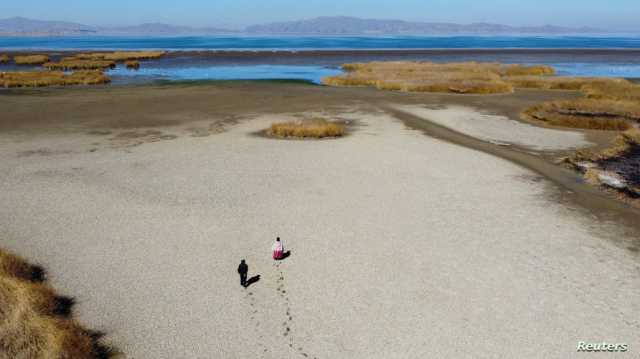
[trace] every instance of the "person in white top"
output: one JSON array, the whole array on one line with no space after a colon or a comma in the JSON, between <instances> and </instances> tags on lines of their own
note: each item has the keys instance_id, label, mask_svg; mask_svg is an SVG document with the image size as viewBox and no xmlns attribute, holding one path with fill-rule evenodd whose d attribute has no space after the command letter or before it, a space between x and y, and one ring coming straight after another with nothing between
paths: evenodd
<instances>
[{"instance_id":1,"label":"person in white top","mask_svg":"<svg viewBox=\"0 0 640 359\"><path fill-rule=\"evenodd\" d=\"M272 246L272 255L274 260L278 260L283 259L284 253L284 247L283 243L278 236L277 238L273 245Z\"/></svg>"}]
</instances>

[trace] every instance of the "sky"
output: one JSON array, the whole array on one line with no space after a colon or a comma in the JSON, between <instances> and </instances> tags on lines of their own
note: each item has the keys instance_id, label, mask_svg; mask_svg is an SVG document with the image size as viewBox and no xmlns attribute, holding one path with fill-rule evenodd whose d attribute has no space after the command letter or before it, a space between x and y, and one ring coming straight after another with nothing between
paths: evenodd
<instances>
[{"instance_id":1,"label":"sky","mask_svg":"<svg viewBox=\"0 0 640 359\"><path fill-rule=\"evenodd\" d=\"M0 0L0 18L19 16L44 20L56 20L77 22L89 25L132 25L150 22L160 22L178 25L203 26L226 26L241 27L246 25L311 18L319 16L352 16L366 18L397 19L415 21L464 23L487 22L511 25L537 25L586 26L619 30L640 30L640 0L399 0L212 0L114 0L104 1L82 0L66 0L62 3L48 0L22 0L18 1Z\"/></svg>"}]
</instances>

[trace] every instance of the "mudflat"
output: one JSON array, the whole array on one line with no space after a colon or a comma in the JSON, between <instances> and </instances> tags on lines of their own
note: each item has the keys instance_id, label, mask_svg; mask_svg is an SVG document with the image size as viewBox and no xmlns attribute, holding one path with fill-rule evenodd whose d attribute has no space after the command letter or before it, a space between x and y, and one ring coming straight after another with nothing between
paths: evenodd
<instances>
[{"instance_id":1,"label":"mudflat","mask_svg":"<svg viewBox=\"0 0 640 359\"><path fill-rule=\"evenodd\" d=\"M127 358L202 357L414 358L421 357L492 358L500 357L563 358L575 356L579 342L628 343L629 351L615 355L628 359L637 356L640 309L640 267L636 228L626 220L636 213L584 189L590 201L571 200L580 187L566 187L572 176L559 170L550 176L506 155L494 154L473 143L459 145L440 131L454 131L461 112L489 116L492 128L499 128L499 118L515 120L520 109L539 100L576 96L568 92L520 91L510 95L474 96L408 94L267 82L235 82L210 84L12 91L0 93L0 245L47 267L54 287L78 299L77 318L87 326L105 331L110 342ZM256 134L274 122L299 117L324 117L350 123L348 136L339 139L306 141L269 139ZM530 155L543 161L568 149L607 140L587 131L570 131L563 137L576 146ZM241 258L248 261L250 276L261 275L261 280L244 290L235 271ZM277 265L270 258L271 242L279 235L292 255ZM454 108L451 129L441 125L433 138L415 126L418 121L445 123ZM512 138L514 153L535 153L525 138ZM403 115L401 110L420 105L432 112ZM474 135L475 123L458 134ZM527 137L529 128L515 135ZM612 354L590 353L598 358Z\"/></svg>"}]
</instances>

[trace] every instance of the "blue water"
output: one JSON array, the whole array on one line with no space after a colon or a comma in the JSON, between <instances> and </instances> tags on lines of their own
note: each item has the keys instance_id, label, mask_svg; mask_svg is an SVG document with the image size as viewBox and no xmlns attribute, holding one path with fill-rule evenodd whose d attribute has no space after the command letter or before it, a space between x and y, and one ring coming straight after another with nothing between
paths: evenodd
<instances>
[{"instance_id":1,"label":"blue water","mask_svg":"<svg viewBox=\"0 0 640 359\"><path fill-rule=\"evenodd\" d=\"M121 68L109 72L115 83L145 82L162 79L181 80L285 79L306 80L318 83L322 77L338 74L341 63L353 62L401 60L443 62L474 61L532 64L547 64L555 67L560 75L581 76L598 76L640 78L640 36L614 37L590 36L458 36L318 37L272 36L249 37L243 36L162 37L116 37L94 36L72 37L61 36L57 37L0 37L0 53L7 50L112 50L153 49L176 50L205 50L205 53L188 53L142 63L140 71L131 71ZM438 51L405 53L393 52L366 52L306 53L302 50L370 50L374 49L412 50L423 49L469 49L469 51ZM549 51L508 51L507 49L556 49ZM0 71L12 71L18 67L10 65L0 65ZM559 49L589 49L598 51L563 51ZM225 54L215 53L219 50L230 50ZM251 50L256 52L242 53L235 51ZM479 51L474 49L496 49L488 51ZM282 52L277 50L291 50L295 52ZM615 48L625 51L608 51Z\"/></svg>"},{"instance_id":2,"label":"blue water","mask_svg":"<svg viewBox=\"0 0 640 359\"><path fill-rule=\"evenodd\" d=\"M548 63L556 69L558 75L566 76L589 77L609 77L632 78L640 78L640 64L636 63Z\"/></svg>"},{"instance_id":3,"label":"blue water","mask_svg":"<svg viewBox=\"0 0 640 359\"><path fill-rule=\"evenodd\" d=\"M126 69L121 66L109 72L109 74L113 79L114 83L144 82L146 80L175 80L179 81L190 80L275 80L279 79L311 81L318 84L323 77L336 75L342 72L339 69L316 66L259 65L252 65L250 66L220 66L198 67L144 67L136 71Z\"/></svg>"},{"instance_id":4,"label":"blue water","mask_svg":"<svg viewBox=\"0 0 640 359\"><path fill-rule=\"evenodd\" d=\"M114 84L138 83L159 80L267 80L277 79L302 80L319 83L323 77L336 75L342 73L338 68L309 65L302 66L290 65L261 65L213 66L163 67L153 65L149 66L144 66L136 71L126 69L121 66L109 72ZM550 64L555 67L559 75L570 76L594 76L635 78L640 77L640 65L615 65L597 64L559 63L561 64Z\"/></svg>"},{"instance_id":5,"label":"blue water","mask_svg":"<svg viewBox=\"0 0 640 359\"><path fill-rule=\"evenodd\" d=\"M272 50L295 49L418 49L527 48L640 48L640 37L570 36L374 36L370 37L354 36L329 37L325 36L214 36L164 37L116 36L90 36L74 37L60 36L58 37L0 37L0 48L11 49L156 49L179 50Z\"/></svg>"}]
</instances>

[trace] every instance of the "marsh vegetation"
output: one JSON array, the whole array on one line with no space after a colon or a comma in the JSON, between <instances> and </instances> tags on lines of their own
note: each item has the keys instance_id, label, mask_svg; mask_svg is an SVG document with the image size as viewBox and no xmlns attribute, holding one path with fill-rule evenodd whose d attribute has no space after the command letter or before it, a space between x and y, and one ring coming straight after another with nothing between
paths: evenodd
<instances>
[{"instance_id":1,"label":"marsh vegetation","mask_svg":"<svg viewBox=\"0 0 640 359\"><path fill-rule=\"evenodd\" d=\"M408 62L373 62L348 64L343 65L344 74L323 79L324 84L332 86L354 86L373 87L383 90L468 94L495 94L512 92L517 89L562 90L581 91L585 98L541 103L523 110L523 117L527 119L541 121L553 126L558 126L589 129L625 131L640 122L640 87L624 79L555 76L555 70L549 66L531 66L473 62L453 63Z\"/></svg>"},{"instance_id":2,"label":"marsh vegetation","mask_svg":"<svg viewBox=\"0 0 640 359\"><path fill-rule=\"evenodd\" d=\"M542 77L550 76L555 73L554 69L548 66L505 65L497 63L466 62L460 63L405 62L373 62L369 63L362 63L346 64L341 67L347 73L323 79L324 84L332 86L356 86L373 87L383 90L391 90L413 92L429 92L471 94L483 94L506 93L512 92L514 87L508 78L529 76Z\"/></svg>"},{"instance_id":3,"label":"marsh vegetation","mask_svg":"<svg viewBox=\"0 0 640 359\"><path fill-rule=\"evenodd\" d=\"M47 55L18 55L14 56L14 62L19 65L36 65L43 64L47 62L49 62L49 56Z\"/></svg>"},{"instance_id":4,"label":"marsh vegetation","mask_svg":"<svg viewBox=\"0 0 640 359\"><path fill-rule=\"evenodd\" d=\"M106 84L110 82L110 78L101 71L95 70L93 71L76 71L69 74L62 71L32 71L10 72L0 72L0 87L10 88L29 87L63 86L72 85L89 85Z\"/></svg>"},{"instance_id":5,"label":"marsh vegetation","mask_svg":"<svg viewBox=\"0 0 640 359\"><path fill-rule=\"evenodd\" d=\"M305 120L300 120L275 123L267 130L267 135L282 138L317 138L340 137L345 134L345 126L339 123L333 122L323 119L303 119Z\"/></svg>"}]
</instances>

